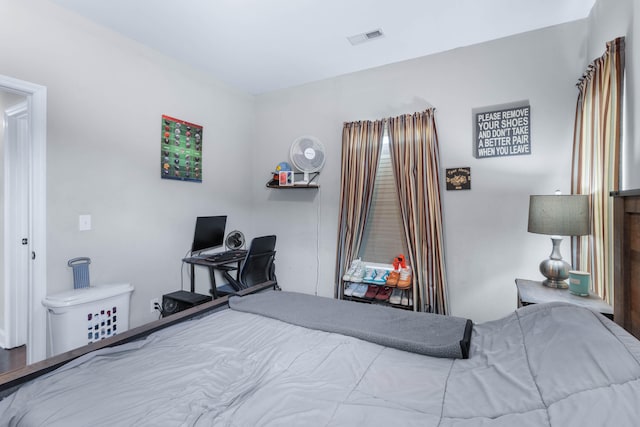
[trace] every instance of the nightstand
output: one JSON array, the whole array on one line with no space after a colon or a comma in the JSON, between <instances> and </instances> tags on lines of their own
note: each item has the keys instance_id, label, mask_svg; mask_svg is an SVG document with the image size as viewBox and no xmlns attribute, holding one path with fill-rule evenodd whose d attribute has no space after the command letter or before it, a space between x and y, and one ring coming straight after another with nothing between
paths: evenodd
<instances>
[{"instance_id":1,"label":"nightstand","mask_svg":"<svg viewBox=\"0 0 640 427\"><path fill-rule=\"evenodd\" d=\"M583 297L572 294L566 289L550 288L542 285L542 282L522 279L516 279L516 283L518 295L518 307L532 304L552 302L566 302L588 308L599 312L613 321L613 308L599 297L590 293L589 296Z\"/></svg>"}]
</instances>

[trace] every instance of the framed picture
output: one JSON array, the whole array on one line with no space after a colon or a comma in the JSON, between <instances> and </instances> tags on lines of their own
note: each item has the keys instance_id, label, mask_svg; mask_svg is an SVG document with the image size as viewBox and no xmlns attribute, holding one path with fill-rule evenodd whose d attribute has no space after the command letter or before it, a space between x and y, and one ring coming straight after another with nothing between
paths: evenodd
<instances>
[{"instance_id":1,"label":"framed picture","mask_svg":"<svg viewBox=\"0 0 640 427\"><path fill-rule=\"evenodd\" d=\"M484 158L520 155L531 155L531 108L528 101L518 101L511 103L488 107L477 108L473 109L474 131L474 156L479 159Z\"/></svg>"},{"instance_id":2,"label":"framed picture","mask_svg":"<svg viewBox=\"0 0 640 427\"><path fill-rule=\"evenodd\" d=\"M450 168L446 169L446 190L471 190L471 174L470 167L460 167L458 168Z\"/></svg>"},{"instance_id":3,"label":"framed picture","mask_svg":"<svg viewBox=\"0 0 640 427\"><path fill-rule=\"evenodd\" d=\"M294 184L294 172L292 171L280 171L279 174L279 186L293 186Z\"/></svg>"},{"instance_id":4,"label":"framed picture","mask_svg":"<svg viewBox=\"0 0 640 427\"><path fill-rule=\"evenodd\" d=\"M199 125L165 115L162 115L161 142L161 178L202 183L202 145L203 127Z\"/></svg>"}]
</instances>

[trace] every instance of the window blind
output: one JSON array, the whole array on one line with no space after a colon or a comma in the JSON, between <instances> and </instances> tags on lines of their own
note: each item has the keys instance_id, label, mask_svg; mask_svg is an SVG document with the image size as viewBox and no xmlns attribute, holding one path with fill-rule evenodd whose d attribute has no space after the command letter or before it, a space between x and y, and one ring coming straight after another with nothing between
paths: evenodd
<instances>
[{"instance_id":1,"label":"window blind","mask_svg":"<svg viewBox=\"0 0 640 427\"><path fill-rule=\"evenodd\" d=\"M385 263L392 263L394 258L401 253L406 255L407 251L396 187L392 169L388 138L385 129L385 134L374 186L374 190L371 209L363 235L363 241L359 255L362 260L370 262Z\"/></svg>"}]
</instances>

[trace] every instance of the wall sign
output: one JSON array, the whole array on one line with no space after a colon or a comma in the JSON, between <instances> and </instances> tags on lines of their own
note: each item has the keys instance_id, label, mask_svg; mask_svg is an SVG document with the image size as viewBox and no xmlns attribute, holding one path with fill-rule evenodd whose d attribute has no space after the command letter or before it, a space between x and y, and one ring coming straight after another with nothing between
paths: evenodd
<instances>
[{"instance_id":1,"label":"wall sign","mask_svg":"<svg viewBox=\"0 0 640 427\"><path fill-rule=\"evenodd\" d=\"M202 139L203 127L195 124L163 115L162 117L161 146L161 177L165 179L171 179L196 182L202 182Z\"/></svg>"},{"instance_id":2,"label":"wall sign","mask_svg":"<svg viewBox=\"0 0 640 427\"><path fill-rule=\"evenodd\" d=\"M480 111L474 110L474 120L475 158L482 158L521 155L531 155L531 128L530 105L526 104L518 103L518 105L502 106L502 108L490 107L490 110Z\"/></svg>"},{"instance_id":3,"label":"wall sign","mask_svg":"<svg viewBox=\"0 0 640 427\"><path fill-rule=\"evenodd\" d=\"M446 190L467 190L471 189L471 182L470 167L461 167L459 168L451 168L446 169Z\"/></svg>"}]
</instances>

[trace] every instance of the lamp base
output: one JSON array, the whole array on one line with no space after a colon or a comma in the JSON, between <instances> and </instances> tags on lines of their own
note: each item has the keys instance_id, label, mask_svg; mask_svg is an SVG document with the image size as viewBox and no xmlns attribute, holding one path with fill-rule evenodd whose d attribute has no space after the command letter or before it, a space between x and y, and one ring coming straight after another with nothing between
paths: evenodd
<instances>
[{"instance_id":1,"label":"lamp base","mask_svg":"<svg viewBox=\"0 0 640 427\"><path fill-rule=\"evenodd\" d=\"M539 266L540 273L547 279L543 283L546 287L565 289L569 287L568 283L564 281L569 278L569 272L571 267L567 262L563 260L560 254L560 245L562 238L554 236L551 237L553 245L552 253L549 258L542 261Z\"/></svg>"},{"instance_id":2,"label":"lamp base","mask_svg":"<svg viewBox=\"0 0 640 427\"><path fill-rule=\"evenodd\" d=\"M543 281L543 285L548 287L565 289L569 287L568 283L565 281L569 276L570 265L566 261L555 259L546 259L540 263L540 273L547 279Z\"/></svg>"},{"instance_id":3,"label":"lamp base","mask_svg":"<svg viewBox=\"0 0 640 427\"><path fill-rule=\"evenodd\" d=\"M545 286L552 288L566 289L570 286L564 281L561 281L552 279L546 279L541 283Z\"/></svg>"}]
</instances>

